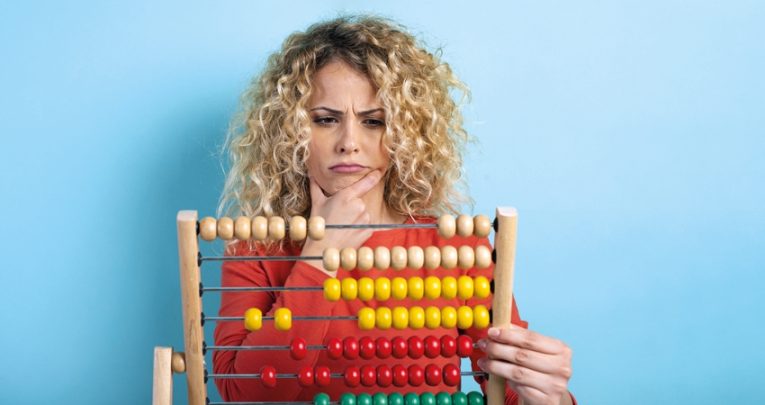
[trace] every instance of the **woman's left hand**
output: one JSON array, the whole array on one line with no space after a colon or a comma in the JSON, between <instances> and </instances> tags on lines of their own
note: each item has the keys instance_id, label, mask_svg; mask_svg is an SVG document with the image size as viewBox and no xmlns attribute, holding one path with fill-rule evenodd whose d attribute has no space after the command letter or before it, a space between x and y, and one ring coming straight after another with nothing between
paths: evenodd
<instances>
[{"instance_id":1,"label":"woman's left hand","mask_svg":"<svg viewBox=\"0 0 765 405\"><path fill-rule=\"evenodd\" d=\"M572 351L565 343L559 340L513 325L505 328L489 328L488 338L478 341L478 347L487 354L478 361L478 365L486 372L504 377L509 385L523 400L524 405L542 404L547 405L570 404L571 400L568 391L568 382L572 374Z\"/></svg>"}]
</instances>

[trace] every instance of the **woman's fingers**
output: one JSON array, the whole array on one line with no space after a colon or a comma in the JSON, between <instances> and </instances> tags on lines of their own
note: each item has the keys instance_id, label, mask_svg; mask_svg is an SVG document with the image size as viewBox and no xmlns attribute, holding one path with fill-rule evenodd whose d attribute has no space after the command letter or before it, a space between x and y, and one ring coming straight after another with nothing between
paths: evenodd
<instances>
[{"instance_id":1,"label":"woman's fingers","mask_svg":"<svg viewBox=\"0 0 765 405\"><path fill-rule=\"evenodd\" d=\"M373 188L382 178L382 172L379 170L374 170L351 185L346 188L339 191L334 195L338 197L347 200L356 198L360 198Z\"/></svg>"},{"instance_id":2,"label":"woman's fingers","mask_svg":"<svg viewBox=\"0 0 765 405\"><path fill-rule=\"evenodd\" d=\"M488 332L489 339L497 342L515 346L537 352L556 355L567 354L570 358L570 350L566 344L559 340L522 328L513 325L506 328L490 328Z\"/></svg>"},{"instance_id":3,"label":"woman's fingers","mask_svg":"<svg viewBox=\"0 0 765 405\"><path fill-rule=\"evenodd\" d=\"M478 342L478 347L486 354L489 359L496 359L522 366L534 370L545 373L551 373L565 375L570 373L570 368L564 357L557 355L552 355L502 343L498 343L487 339L483 339Z\"/></svg>"},{"instance_id":4,"label":"woman's fingers","mask_svg":"<svg viewBox=\"0 0 765 405\"><path fill-rule=\"evenodd\" d=\"M551 392L551 384L555 379L546 374L525 367L499 360L494 360L486 358L481 358L478 363L481 368L488 373L500 376L504 378L514 386L521 385L532 387L544 392ZM565 385L561 388L565 389Z\"/></svg>"}]
</instances>

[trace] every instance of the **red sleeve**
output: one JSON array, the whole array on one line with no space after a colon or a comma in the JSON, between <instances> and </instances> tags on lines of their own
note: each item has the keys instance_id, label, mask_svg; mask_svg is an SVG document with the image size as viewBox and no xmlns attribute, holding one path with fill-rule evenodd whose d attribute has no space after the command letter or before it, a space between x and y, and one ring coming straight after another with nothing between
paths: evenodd
<instances>
[{"instance_id":1,"label":"red sleeve","mask_svg":"<svg viewBox=\"0 0 765 405\"><path fill-rule=\"evenodd\" d=\"M262 262L228 261L222 265L222 286L280 286L283 281L283 286L321 286L329 276L304 262L269 262L267 266ZM259 308L265 316L272 315L277 308L286 307L291 310L293 317L303 315L330 316L336 303L325 300L322 291L300 292L283 291L252 293L229 292L221 294L220 316L242 316L247 309L254 307ZM293 320L291 330L279 331L275 329L272 321L264 321L262 329L255 332L246 331L242 322L217 322L214 335L215 344L229 346L272 345L289 345L293 337L300 337L309 342L319 342L324 340L329 322L302 322ZM278 373L296 373L290 367L299 363L284 362L284 351L274 350L260 351L243 350L239 351L216 351L213 356L213 370L220 374L259 373L264 365L278 366ZM296 397L300 391L296 380L280 381L280 391L260 389L260 385L246 379L216 379L216 384L224 400L247 398L257 398L263 401L271 401L270 395L277 395L283 400L285 392L294 392ZM306 358L298 364L315 366L319 351L309 350ZM234 249L233 255L247 254L239 249Z\"/></svg>"}]
</instances>

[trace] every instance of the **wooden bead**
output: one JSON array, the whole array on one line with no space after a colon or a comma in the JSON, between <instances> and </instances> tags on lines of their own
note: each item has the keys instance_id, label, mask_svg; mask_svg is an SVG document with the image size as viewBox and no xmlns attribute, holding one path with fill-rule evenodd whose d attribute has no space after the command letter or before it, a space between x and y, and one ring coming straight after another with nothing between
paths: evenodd
<instances>
[{"instance_id":1,"label":"wooden bead","mask_svg":"<svg viewBox=\"0 0 765 405\"><path fill-rule=\"evenodd\" d=\"M424 294L424 283L423 278L415 276L408 279L408 294L410 299L418 300L422 299Z\"/></svg>"},{"instance_id":2,"label":"wooden bead","mask_svg":"<svg viewBox=\"0 0 765 405\"><path fill-rule=\"evenodd\" d=\"M341 282L341 295L343 299L347 301L356 299L358 294L358 289L357 280L351 277L345 277Z\"/></svg>"},{"instance_id":3,"label":"wooden bead","mask_svg":"<svg viewBox=\"0 0 765 405\"><path fill-rule=\"evenodd\" d=\"M312 216L308 221L308 236L313 240L320 240L324 238L325 234L325 221L323 217L317 216Z\"/></svg>"},{"instance_id":4,"label":"wooden bead","mask_svg":"<svg viewBox=\"0 0 765 405\"><path fill-rule=\"evenodd\" d=\"M292 321L292 317L291 312L287 307L282 307L277 309L274 313L274 324L276 329L282 331L286 331L291 329Z\"/></svg>"},{"instance_id":5,"label":"wooden bead","mask_svg":"<svg viewBox=\"0 0 765 405\"><path fill-rule=\"evenodd\" d=\"M251 224L251 238L258 241L262 241L266 239L268 235L268 219L263 216L257 216L252 219Z\"/></svg>"},{"instance_id":6,"label":"wooden bead","mask_svg":"<svg viewBox=\"0 0 765 405\"><path fill-rule=\"evenodd\" d=\"M438 232L441 237L447 239L452 237L455 235L456 227L456 223L455 218L451 215L442 215L438 220Z\"/></svg>"},{"instance_id":7,"label":"wooden bead","mask_svg":"<svg viewBox=\"0 0 765 405\"><path fill-rule=\"evenodd\" d=\"M483 245L480 245L475 248L475 266L480 269L484 269L490 267L492 263L492 255L491 251L488 247Z\"/></svg>"},{"instance_id":8,"label":"wooden bead","mask_svg":"<svg viewBox=\"0 0 765 405\"><path fill-rule=\"evenodd\" d=\"M186 371L185 356L184 352L173 352L171 356L171 370L175 373L183 373Z\"/></svg>"},{"instance_id":9,"label":"wooden bead","mask_svg":"<svg viewBox=\"0 0 765 405\"><path fill-rule=\"evenodd\" d=\"M205 217L200 221L199 226L199 234L202 239L206 241L212 241L216 239L217 235L217 220L212 217Z\"/></svg>"},{"instance_id":10,"label":"wooden bead","mask_svg":"<svg viewBox=\"0 0 765 405\"><path fill-rule=\"evenodd\" d=\"M378 277L375 281L375 299L378 301L386 301L390 298L391 294L391 283L389 278L385 277Z\"/></svg>"},{"instance_id":11,"label":"wooden bead","mask_svg":"<svg viewBox=\"0 0 765 405\"><path fill-rule=\"evenodd\" d=\"M490 233L492 229L492 225L491 221L487 216L483 215L477 215L473 218L474 232L475 236L480 237L478 238L483 238L487 237Z\"/></svg>"},{"instance_id":12,"label":"wooden bead","mask_svg":"<svg viewBox=\"0 0 765 405\"><path fill-rule=\"evenodd\" d=\"M249 217L243 216L238 216L234 223L234 236L239 240L246 240L250 239L251 235L251 221Z\"/></svg>"},{"instance_id":13,"label":"wooden bead","mask_svg":"<svg viewBox=\"0 0 765 405\"><path fill-rule=\"evenodd\" d=\"M418 306L414 306L409 308L409 323L410 328L415 329L420 329L424 326L425 322L425 313L423 308Z\"/></svg>"},{"instance_id":14,"label":"wooden bead","mask_svg":"<svg viewBox=\"0 0 765 405\"><path fill-rule=\"evenodd\" d=\"M357 260L356 249L348 247L341 249L340 256L340 266L344 269L349 271L355 269Z\"/></svg>"},{"instance_id":15,"label":"wooden bead","mask_svg":"<svg viewBox=\"0 0 765 405\"><path fill-rule=\"evenodd\" d=\"M458 254L457 249L453 246L446 245L441 248L441 266L445 269L452 269L457 266L458 258Z\"/></svg>"},{"instance_id":16,"label":"wooden bead","mask_svg":"<svg viewBox=\"0 0 765 405\"><path fill-rule=\"evenodd\" d=\"M365 246L358 249L357 254L357 267L359 270L366 271L371 269L374 265L374 250L369 247Z\"/></svg>"},{"instance_id":17,"label":"wooden bead","mask_svg":"<svg viewBox=\"0 0 765 405\"><path fill-rule=\"evenodd\" d=\"M229 217L221 217L217 222L217 229L218 237L224 240L229 240L233 239L234 235L234 221Z\"/></svg>"},{"instance_id":18,"label":"wooden bead","mask_svg":"<svg viewBox=\"0 0 765 405\"><path fill-rule=\"evenodd\" d=\"M479 276L474 279L474 296L478 298L487 298L491 293L491 284L487 277Z\"/></svg>"},{"instance_id":19,"label":"wooden bead","mask_svg":"<svg viewBox=\"0 0 765 405\"><path fill-rule=\"evenodd\" d=\"M358 280L358 299L362 301L368 301L374 298L375 290L375 281L368 277L363 277Z\"/></svg>"},{"instance_id":20,"label":"wooden bead","mask_svg":"<svg viewBox=\"0 0 765 405\"><path fill-rule=\"evenodd\" d=\"M401 270L407 267L408 254L407 249L401 246L394 246L391 250L391 259L390 257L391 262L390 267L396 270Z\"/></svg>"},{"instance_id":21,"label":"wooden bead","mask_svg":"<svg viewBox=\"0 0 765 405\"><path fill-rule=\"evenodd\" d=\"M392 317L393 327L399 330L406 329L409 324L409 312L407 308L399 306L394 308L392 312Z\"/></svg>"},{"instance_id":22,"label":"wooden bead","mask_svg":"<svg viewBox=\"0 0 765 405\"><path fill-rule=\"evenodd\" d=\"M385 330L390 328L392 324L392 313L391 308L387 307L377 307L375 312L376 312L375 322L377 328Z\"/></svg>"},{"instance_id":23,"label":"wooden bead","mask_svg":"<svg viewBox=\"0 0 765 405\"><path fill-rule=\"evenodd\" d=\"M252 331L260 330L262 326L262 311L258 308L253 307L247 310L244 315L244 325L247 330Z\"/></svg>"},{"instance_id":24,"label":"wooden bead","mask_svg":"<svg viewBox=\"0 0 765 405\"><path fill-rule=\"evenodd\" d=\"M441 294L443 298L450 299L455 298L457 295L458 287L456 278L449 276L445 276L441 281Z\"/></svg>"},{"instance_id":25,"label":"wooden bead","mask_svg":"<svg viewBox=\"0 0 765 405\"><path fill-rule=\"evenodd\" d=\"M434 306L430 306L425 309L425 327L429 329L436 329L441 327L441 311L439 307Z\"/></svg>"},{"instance_id":26,"label":"wooden bead","mask_svg":"<svg viewBox=\"0 0 765 405\"><path fill-rule=\"evenodd\" d=\"M438 277L432 276L427 276L424 281L424 296L429 299L438 299L441 295L441 281Z\"/></svg>"},{"instance_id":27,"label":"wooden bead","mask_svg":"<svg viewBox=\"0 0 765 405\"><path fill-rule=\"evenodd\" d=\"M291 240L296 241L301 241L305 239L307 234L307 222L305 218L301 216L294 216L290 218L289 227L289 235Z\"/></svg>"},{"instance_id":28,"label":"wooden bead","mask_svg":"<svg viewBox=\"0 0 765 405\"><path fill-rule=\"evenodd\" d=\"M458 252L458 266L462 269L468 269L472 268L475 264L475 253L472 247L464 245L459 247Z\"/></svg>"},{"instance_id":29,"label":"wooden bead","mask_svg":"<svg viewBox=\"0 0 765 405\"><path fill-rule=\"evenodd\" d=\"M419 246L412 246L407 249L407 267L414 269L419 269L423 267L424 263L424 253L423 249Z\"/></svg>"},{"instance_id":30,"label":"wooden bead","mask_svg":"<svg viewBox=\"0 0 765 405\"><path fill-rule=\"evenodd\" d=\"M407 297L408 291L408 284L406 279L402 277L394 277L391 282L391 294L394 299L401 300Z\"/></svg>"},{"instance_id":31,"label":"wooden bead","mask_svg":"<svg viewBox=\"0 0 765 405\"><path fill-rule=\"evenodd\" d=\"M458 278L457 282L458 288L458 292L457 294L460 299L466 300L472 298L474 293L474 283L472 278L468 276L464 275Z\"/></svg>"},{"instance_id":32,"label":"wooden bead","mask_svg":"<svg viewBox=\"0 0 765 405\"><path fill-rule=\"evenodd\" d=\"M441 250L436 246L427 246L424 251L424 267L429 270L433 270L439 267L441 263Z\"/></svg>"},{"instance_id":33,"label":"wooden bead","mask_svg":"<svg viewBox=\"0 0 765 405\"><path fill-rule=\"evenodd\" d=\"M473 324L476 328L483 329L488 327L490 323L490 318L489 311L486 306L482 305L478 305L473 308Z\"/></svg>"},{"instance_id":34,"label":"wooden bead","mask_svg":"<svg viewBox=\"0 0 765 405\"><path fill-rule=\"evenodd\" d=\"M457 310L457 327L464 330L470 328L473 324L474 317L473 316L473 311L471 307L465 306L460 306Z\"/></svg>"},{"instance_id":35,"label":"wooden bead","mask_svg":"<svg viewBox=\"0 0 765 405\"><path fill-rule=\"evenodd\" d=\"M442 327L447 328L454 328L457 324L457 312L455 308L450 306L445 306L441 308L441 323Z\"/></svg>"},{"instance_id":36,"label":"wooden bead","mask_svg":"<svg viewBox=\"0 0 765 405\"><path fill-rule=\"evenodd\" d=\"M341 283L338 279L334 278L329 278L325 280L323 286L323 290L325 299L329 301L338 301L341 296Z\"/></svg>"},{"instance_id":37,"label":"wooden bead","mask_svg":"<svg viewBox=\"0 0 765 405\"><path fill-rule=\"evenodd\" d=\"M268 218L268 237L273 240L279 240L284 239L286 233L286 229L284 218L276 216Z\"/></svg>"},{"instance_id":38,"label":"wooden bead","mask_svg":"<svg viewBox=\"0 0 765 405\"><path fill-rule=\"evenodd\" d=\"M337 248L326 248L323 253L323 266L325 270L330 271L335 271L339 268L340 262L340 254Z\"/></svg>"},{"instance_id":39,"label":"wooden bead","mask_svg":"<svg viewBox=\"0 0 765 405\"><path fill-rule=\"evenodd\" d=\"M391 257L389 249L387 247L379 246L374 249L374 266L376 269L383 270L388 269L390 266Z\"/></svg>"},{"instance_id":40,"label":"wooden bead","mask_svg":"<svg viewBox=\"0 0 765 405\"><path fill-rule=\"evenodd\" d=\"M474 227L473 218L467 215L463 214L457 217L456 222L456 233L460 236L465 237L472 236Z\"/></svg>"}]
</instances>

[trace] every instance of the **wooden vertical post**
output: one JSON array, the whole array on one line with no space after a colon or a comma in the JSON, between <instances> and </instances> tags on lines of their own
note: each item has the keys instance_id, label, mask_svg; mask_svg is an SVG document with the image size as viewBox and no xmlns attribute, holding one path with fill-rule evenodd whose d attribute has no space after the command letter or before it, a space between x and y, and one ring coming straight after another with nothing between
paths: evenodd
<instances>
[{"instance_id":1,"label":"wooden vertical post","mask_svg":"<svg viewBox=\"0 0 765 405\"><path fill-rule=\"evenodd\" d=\"M199 251L197 233L197 221L198 215L196 211L179 211L177 218L179 255L185 352L185 360L188 391L188 404L193 405L204 405L206 401L206 386L204 380L204 356L202 350L204 335L201 320L202 305L199 292L200 278L200 269L197 261Z\"/></svg>"},{"instance_id":2,"label":"wooden vertical post","mask_svg":"<svg viewBox=\"0 0 765 405\"><path fill-rule=\"evenodd\" d=\"M154 350L153 392L152 401L152 405L172 405L172 372L171 368L172 348L156 346Z\"/></svg>"},{"instance_id":3,"label":"wooden vertical post","mask_svg":"<svg viewBox=\"0 0 765 405\"><path fill-rule=\"evenodd\" d=\"M494 245L496 253L496 261L493 274L494 286L492 309L492 327L506 327L511 324L513 293L514 267L517 226L517 212L515 208L509 207L498 207L496 213L498 227L495 233ZM504 405L505 399L506 379L495 375L490 375L487 388L487 399L488 405Z\"/></svg>"}]
</instances>

